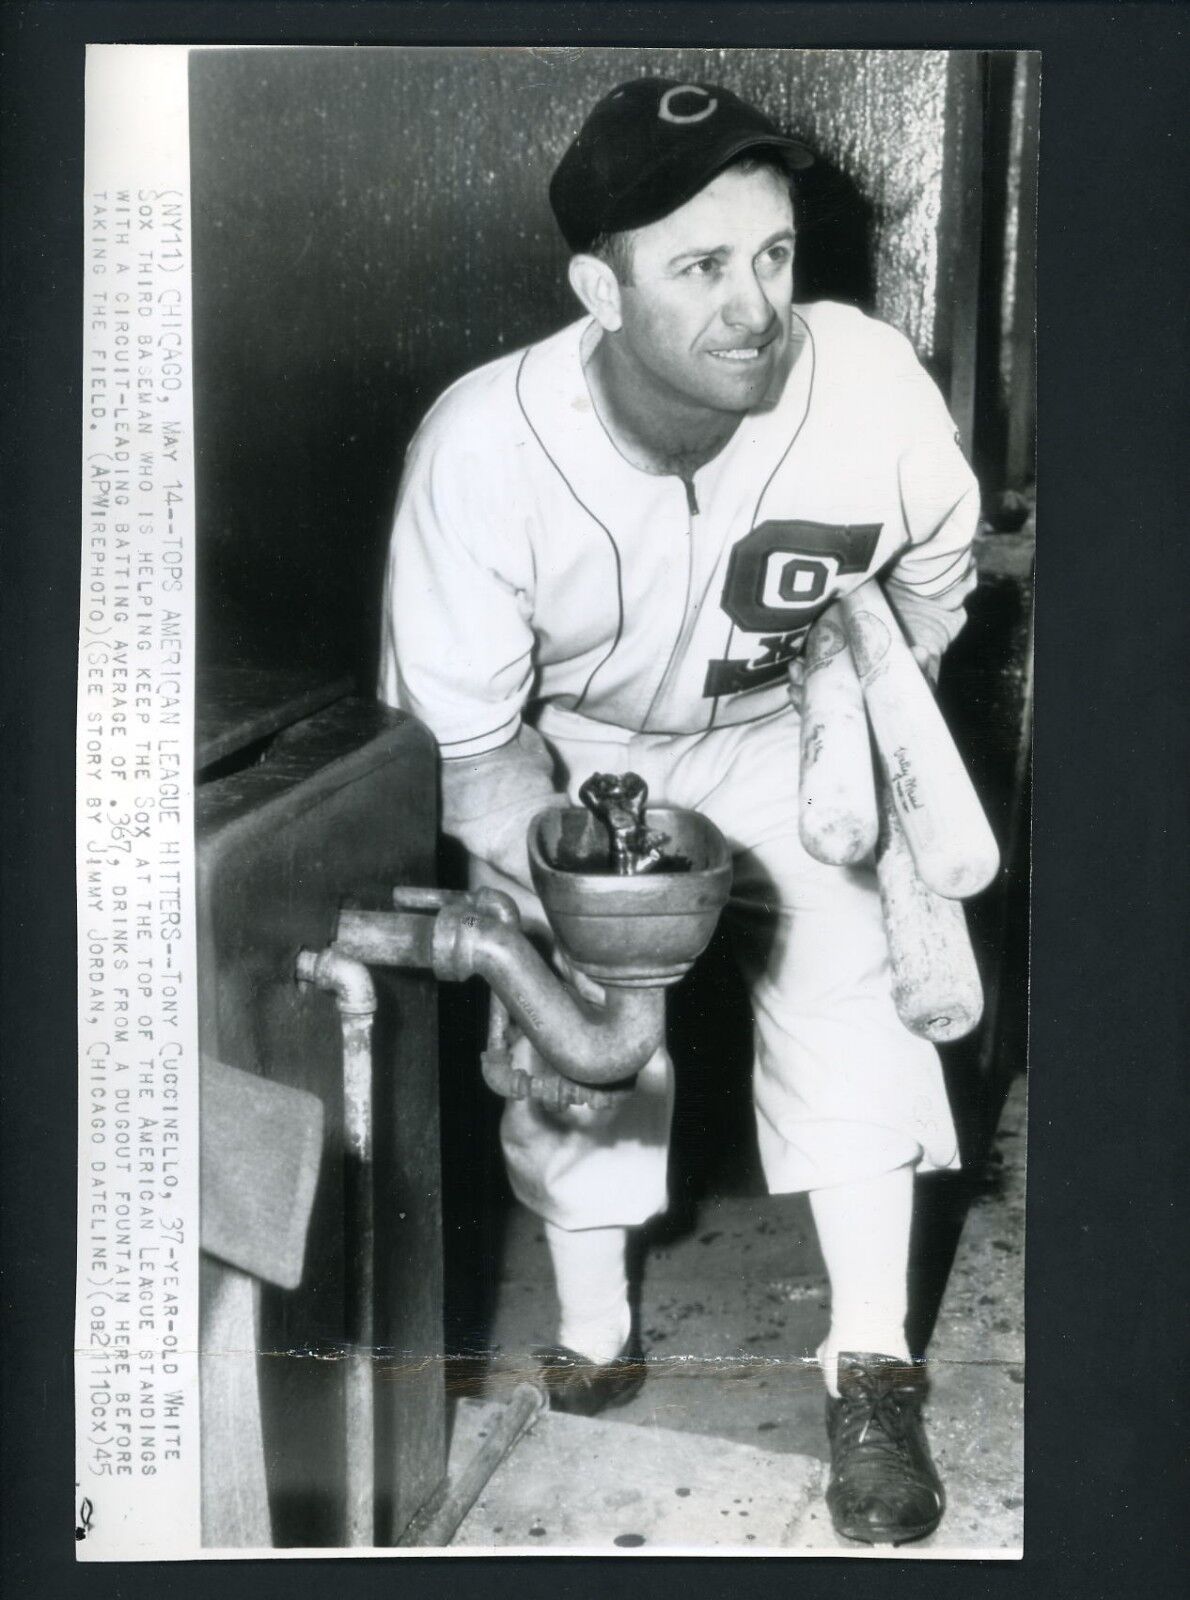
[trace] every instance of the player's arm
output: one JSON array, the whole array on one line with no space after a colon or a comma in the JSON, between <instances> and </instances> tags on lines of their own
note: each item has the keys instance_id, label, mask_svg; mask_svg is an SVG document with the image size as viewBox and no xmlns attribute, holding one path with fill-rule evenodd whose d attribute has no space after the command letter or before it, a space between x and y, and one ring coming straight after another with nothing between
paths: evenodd
<instances>
[{"instance_id":1,"label":"player's arm","mask_svg":"<svg viewBox=\"0 0 1190 1600\"><path fill-rule=\"evenodd\" d=\"M499 514L508 498L480 461L431 430L411 450L399 498L386 578L379 698L416 716L437 736L442 758L443 829L471 854L494 865L524 885L529 883L526 834L531 817L545 805L565 802L555 789L549 753L537 733L522 723L522 712L534 682L531 556Z\"/></svg>"},{"instance_id":2,"label":"player's arm","mask_svg":"<svg viewBox=\"0 0 1190 1600\"><path fill-rule=\"evenodd\" d=\"M442 764L442 831L461 842L470 854L490 863L525 888L531 888L527 849L528 827L534 816L548 805L564 805L567 798L556 789L553 776L553 760L541 736L530 726L521 722L514 737L499 749L472 757L445 759Z\"/></svg>"},{"instance_id":3,"label":"player's arm","mask_svg":"<svg viewBox=\"0 0 1190 1600\"><path fill-rule=\"evenodd\" d=\"M964 602L977 583L972 548L979 512L979 487L960 447L955 426L934 383L911 354L898 385L897 405L907 424L898 469L900 495L909 543L885 576L885 590L922 667L935 679L943 652L956 637L965 620Z\"/></svg>"}]
</instances>

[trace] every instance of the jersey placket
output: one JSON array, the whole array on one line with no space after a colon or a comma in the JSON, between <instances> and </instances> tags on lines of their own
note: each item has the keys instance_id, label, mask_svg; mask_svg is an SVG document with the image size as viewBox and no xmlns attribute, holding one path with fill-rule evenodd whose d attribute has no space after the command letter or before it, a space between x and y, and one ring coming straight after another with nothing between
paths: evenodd
<instances>
[{"instance_id":1,"label":"jersey placket","mask_svg":"<svg viewBox=\"0 0 1190 1600\"><path fill-rule=\"evenodd\" d=\"M686 527L685 549L686 565L686 585L680 626L660 680L651 698L641 726L641 731L663 733L670 730L650 728L650 723L659 704L663 704L689 650L692 637L698 622L702 600L694 598L695 577L701 516L695 485L677 479L677 492L681 494L685 503Z\"/></svg>"}]
</instances>

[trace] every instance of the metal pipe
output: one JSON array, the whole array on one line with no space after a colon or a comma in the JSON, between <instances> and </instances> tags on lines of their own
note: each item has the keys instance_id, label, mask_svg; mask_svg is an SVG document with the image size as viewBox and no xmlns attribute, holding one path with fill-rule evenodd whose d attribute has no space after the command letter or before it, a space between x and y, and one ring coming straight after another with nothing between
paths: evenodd
<instances>
[{"instance_id":1,"label":"metal pipe","mask_svg":"<svg viewBox=\"0 0 1190 1600\"><path fill-rule=\"evenodd\" d=\"M528 1097L529 1089L528 1074L512 1065L512 1050L511 1025L508 1010L493 991L489 997L489 1023L486 1047L481 1054L481 1067L484 1080L493 1091L505 1098L523 1099Z\"/></svg>"},{"instance_id":2,"label":"metal pipe","mask_svg":"<svg viewBox=\"0 0 1190 1600\"><path fill-rule=\"evenodd\" d=\"M436 915L411 911L378 912L344 909L340 912L334 950L356 962L405 968L433 968L433 938Z\"/></svg>"},{"instance_id":3,"label":"metal pipe","mask_svg":"<svg viewBox=\"0 0 1190 1600\"><path fill-rule=\"evenodd\" d=\"M560 1073L554 1065L539 1056L536 1070L530 1073L514 1065L509 1012L493 990L490 996L490 1009L487 1045L481 1054L481 1070L485 1082L496 1094L509 1099L532 1099L556 1109L582 1104L598 1109L609 1109L615 1105L624 1091L617 1089L602 1089L595 1085L579 1083Z\"/></svg>"},{"instance_id":4,"label":"metal pipe","mask_svg":"<svg viewBox=\"0 0 1190 1600\"><path fill-rule=\"evenodd\" d=\"M440 980L461 981L476 975L485 979L543 1058L566 1077L587 1085L614 1084L636 1075L660 1046L664 1033L665 996L663 988L619 988L607 984L602 1002L587 999L562 982L521 931L513 902L496 891L481 891L449 900L433 915L346 909L340 913L335 949L345 955L374 964L401 967L430 967Z\"/></svg>"},{"instance_id":5,"label":"metal pipe","mask_svg":"<svg viewBox=\"0 0 1190 1600\"><path fill-rule=\"evenodd\" d=\"M582 1084L607 1085L637 1074L660 1046L664 1035L665 991L661 988L622 989L607 985L602 1002L588 1000L560 980L518 928L475 906L454 905L444 908L435 920L434 971L440 978L461 980L476 974L484 978L544 1059L566 1076Z\"/></svg>"},{"instance_id":6,"label":"metal pipe","mask_svg":"<svg viewBox=\"0 0 1190 1600\"><path fill-rule=\"evenodd\" d=\"M368 968L333 947L318 952L301 950L297 963L297 978L334 995L339 1012L342 1034L345 1145L345 1235L348 1250L347 1291L350 1343L345 1376L346 1478L346 1545L368 1548L375 1544L374 1261L375 1231L375 1201L373 1185L373 1085L372 1024L378 1001Z\"/></svg>"},{"instance_id":7,"label":"metal pipe","mask_svg":"<svg viewBox=\"0 0 1190 1600\"><path fill-rule=\"evenodd\" d=\"M392 892L392 906L399 911L436 911L449 902L462 896L466 891L451 890L436 888L396 886Z\"/></svg>"}]
</instances>

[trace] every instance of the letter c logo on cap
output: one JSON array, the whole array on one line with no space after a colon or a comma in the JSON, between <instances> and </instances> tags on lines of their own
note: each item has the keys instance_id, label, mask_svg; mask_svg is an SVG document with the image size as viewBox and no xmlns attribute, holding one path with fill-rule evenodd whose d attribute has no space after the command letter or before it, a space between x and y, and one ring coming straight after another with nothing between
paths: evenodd
<instances>
[{"instance_id":1,"label":"letter c logo on cap","mask_svg":"<svg viewBox=\"0 0 1190 1600\"><path fill-rule=\"evenodd\" d=\"M708 91L697 85L684 84L668 89L661 99L658 111L659 118L674 124L686 124L699 123L712 115L717 108L718 99L710 95ZM686 113L675 111L672 107L673 100L682 96L696 96L704 99L708 102L699 109Z\"/></svg>"}]
</instances>

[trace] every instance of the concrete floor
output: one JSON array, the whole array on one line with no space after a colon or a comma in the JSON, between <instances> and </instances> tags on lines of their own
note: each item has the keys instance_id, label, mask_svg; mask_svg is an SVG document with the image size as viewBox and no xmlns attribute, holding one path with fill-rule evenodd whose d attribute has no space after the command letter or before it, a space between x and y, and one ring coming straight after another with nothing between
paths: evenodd
<instances>
[{"instance_id":1,"label":"concrete floor","mask_svg":"<svg viewBox=\"0 0 1190 1600\"><path fill-rule=\"evenodd\" d=\"M826 1326L826 1282L804 1198L730 1197L702 1206L694 1229L650 1240L643 1265L640 1318L651 1373L632 1403L597 1420L546 1414L510 1453L458 1531L454 1548L649 1554L684 1550L866 1553L834 1537L822 1498L827 1450L822 1424L823 1390L811 1355ZM930 1347L933 1386L927 1419L932 1446L948 1492L948 1513L937 1535L897 1554L1018 1556L1022 1539L1024 1079L1010 1093L989 1162L977 1180ZM513 1382L533 1367L527 1351L553 1339L556 1309L544 1239L534 1218L518 1213L507 1246L495 1316L498 1357L481 1398L458 1401L453 1420L451 1475L472 1455Z\"/></svg>"}]
</instances>

